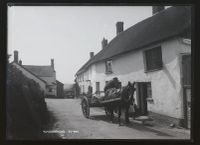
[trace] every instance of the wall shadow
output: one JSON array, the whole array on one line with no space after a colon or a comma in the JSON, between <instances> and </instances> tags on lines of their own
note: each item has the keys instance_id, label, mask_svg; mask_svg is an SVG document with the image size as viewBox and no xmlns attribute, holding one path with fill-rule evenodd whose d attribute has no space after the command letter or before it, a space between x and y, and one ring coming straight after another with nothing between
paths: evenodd
<instances>
[{"instance_id":1,"label":"wall shadow","mask_svg":"<svg viewBox=\"0 0 200 145\"><path fill-rule=\"evenodd\" d=\"M153 133L159 136L171 137L175 137L173 136L168 134L155 129L149 127L153 127L153 125L147 123L143 124L142 124L135 122L131 121L129 125L122 125L139 131L149 132ZM110 117L108 117L105 115L92 115L90 118L90 119L98 121L104 121L108 123L112 123L109 118ZM117 117L114 117L114 121L113 124L119 125L118 124ZM122 120L121 118L121 122L124 122L123 118Z\"/></svg>"}]
</instances>

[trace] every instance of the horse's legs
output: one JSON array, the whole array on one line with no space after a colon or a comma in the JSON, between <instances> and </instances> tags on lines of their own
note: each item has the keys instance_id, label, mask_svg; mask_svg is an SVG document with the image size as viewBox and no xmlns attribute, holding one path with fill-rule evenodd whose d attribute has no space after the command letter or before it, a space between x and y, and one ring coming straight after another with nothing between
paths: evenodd
<instances>
[{"instance_id":1,"label":"horse's legs","mask_svg":"<svg viewBox=\"0 0 200 145\"><path fill-rule=\"evenodd\" d=\"M118 124L121 125L121 103L118 107Z\"/></svg>"},{"instance_id":2,"label":"horse's legs","mask_svg":"<svg viewBox=\"0 0 200 145\"><path fill-rule=\"evenodd\" d=\"M130 123L129 118L129 109L130 105L127 104L125 107L125 120L126 124L129 124Z\"/></svg>"},{"instance_id":3,"label":"horse's legs","mask_svg":"<svg viewBox=\"0 0 200 145\"><path fill-rule=\"evenodd\" d=\"M108 108L110 115L110 121L114 122L113 121L114 116L113 111L113 106L109 106Z\"/></svg>"},{"instance_id":4,"label":"horse's legs","mask_svg":"<svg viewBox=\"0 0 200 145\"><path fill-rule=\"evenodd\" d=\"M114 117L113 108L112 108L110 113L111 117L111 121L114 122L113 118L114 120Z\"/></svg>"}]
</instances>

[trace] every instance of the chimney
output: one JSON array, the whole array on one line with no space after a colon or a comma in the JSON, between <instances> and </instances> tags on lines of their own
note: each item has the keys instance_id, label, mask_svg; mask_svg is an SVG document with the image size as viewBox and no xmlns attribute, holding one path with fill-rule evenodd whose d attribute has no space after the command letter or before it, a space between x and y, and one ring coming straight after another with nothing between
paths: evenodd
<instances>
[{"instance_id":1,"label":"chimney","mask_svg":"<svg viewBox=\"0 0 200 145\"><path fill-rule=\"evenodd\" d=\"M94 52L90 52L90 59L94 56Z\"/></svg>"},{"instance_id":2,"label":"chimney","mask_svg":"<svg viewBox=\"0 0 200 145\"><path fill-rule=\"evenodd\" d=\"M22 65L22 60L19 60L19 65Z\"/></svg>"},{"instance_id":3,"label":"chimney","mask_svg":"<svg viewBox=\"0 0 200 145\"><path fill-rule=\"evenodd\" d=\"M123 32L123 24L125 23L121 22L117 22L116 25L116 31L117 35L121 32Z\"/></svg>"},{"instance_id":4,"label":"chimney","mask_svg":"<svg viewBox=\"0 0 200 145\"><path fill-rule=\"evenodd\" d=\"M16 49L14 52L14 62L18 63L18 51Z\"/></svg>"},{"instance_id":5,"label":"chimney","mask_svg":"<svg viewBox=\"0 0 200 145\"><path fill-rule=\"evenodd\" d=\"M54 70L54 59L51 59L51 66Z\"/></svg>"},{"instance_id":6,"label":"chimney","mask_svg":"<svg viewBox=\"0 0 200 145\"><path fill-rule=\"evenodd\" d=\"M108 42L108 40L104 38L103 37L102 44L102 49L103 49L107 46Z\"/></svg>"},{"instance_id":7,"label":"chimney","mask_svg":"<svg viewBox=\"0 0 200 145\"><path fill-rule=\"evenodd\" d=\"M152 14L154 15L165 9L165 7L163 6L153 6L152 9Z\"/></svg>"}]
</instances>

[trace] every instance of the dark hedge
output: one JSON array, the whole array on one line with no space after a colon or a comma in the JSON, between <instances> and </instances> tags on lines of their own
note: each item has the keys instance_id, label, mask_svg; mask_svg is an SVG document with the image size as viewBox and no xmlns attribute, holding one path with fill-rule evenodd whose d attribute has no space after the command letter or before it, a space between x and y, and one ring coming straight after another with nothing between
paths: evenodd
<instances>
[{"instance_id":1,"label":"dark hedge","mask_svg":"<svg viewBox=\"0 0 200 145\"><path fill-rule=\"evenodd\" d=\"M40 90L40 86L34 81L24 76L21 71L20 71L14 66L10 64L8 65L7 74L7 81L6 110L7 117L6 121L7 125L6 134L8 139L36 139L41 137L42 131L44 126L47 122L49 118L46 103L44 99L44 93Z\"/></svg>"}]
</instances>

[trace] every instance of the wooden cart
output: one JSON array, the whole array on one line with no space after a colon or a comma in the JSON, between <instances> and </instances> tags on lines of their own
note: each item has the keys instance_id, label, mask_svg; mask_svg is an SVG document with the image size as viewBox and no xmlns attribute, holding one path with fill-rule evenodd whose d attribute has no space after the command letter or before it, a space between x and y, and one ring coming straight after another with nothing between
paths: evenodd
<instances>
[{"instance_id":1,"label":"wooden cart","mask_svg":"<svg viewBox=\"0 0 200 145\"><path fill-rule=\"evenodd\" d=\"M107 108L108 108L109 105L118 105L120 103L121 99L122 98L115 98L107 100L95 100L94 97L86 95L85 94L82 98L81 102L82 112L84 116L84 117L89 118L90 116L90 108L95 107L104 107L105 113L107 117L108 115L109 117L110 113ZM141 121L143 125L146 121L152 121L152 117L151 119L149 116L137 115L137 116L133 118L133 119L137 121ZM134 114L130 114L131 117Z\"/></svg>"},{"instance_id":2,"label":"wooden cart","mask_svg":"<svg viewBox=\"0 0 200 145\"><path fill-rule=\"evenodd\" d=\"M90 116L90 108L95 107L104 107L105 111L105 114L108 115L109 115L109 110L108 112L107 106L112 105L110 104L114 105L112 104L118 105L118 103L120 103L121 98L115 98L107 100L100 100L94 99L94 97L86 95L85 94L82 98L81 102L82 112L84 116L84 117L89 118Z\"/></svg>"}]
</instances>

